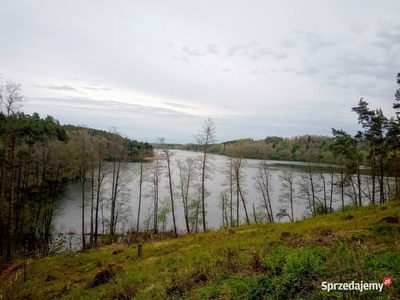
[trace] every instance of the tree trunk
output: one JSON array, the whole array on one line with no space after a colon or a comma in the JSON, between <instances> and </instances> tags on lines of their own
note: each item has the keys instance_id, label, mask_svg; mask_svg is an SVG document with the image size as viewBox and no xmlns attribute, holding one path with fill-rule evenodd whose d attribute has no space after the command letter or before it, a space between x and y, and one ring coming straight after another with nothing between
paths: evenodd
<instances>
[{"instance_id":1,"label":"tree trunk","mask_svg":"<svg viewBox=\"0 0 400 300\"><path fill-rule=\"evenodd\" d=\"M139 197L138 210L137 221L137 225L136 230L137 228L137 234L139 234L140 228L139 229L140 221L140 213L141 207L142 195L142 191L143 173L143 163L141 160L140 165L140 170L139 187Z\"/></svg>"},{"instance_id":2,"label":"tree trunk","mask_svg":"<svg viewBox=\"0 0 400 300\"><path fill-rule=\"evenodd\" d=\"M153 163L156 164L153 171L154 176L153 180L154 196L154 200L153 198L154 204L154 212L153 219L154 217L153 226L153 231L155 234L158 233L158 211L159 193L158 189L159 187L158 168L159 168L158 164L159 164L158 160Z\"/></svg>"},{"instance_id":3,"label":"tree trunk","mask_svg":"<svg viewBox=\"0 0 400 300\"><path fill-rule=\"evenodd\" d=\"M357 162L356 168L357 166L357 175L358 189L359 205L360 206L362 206L362 197L361 184L361 180L359 164Z\"/></svg>"},{"instance_id":4,"label":"tree trunk","mask_svg":"<svg viewBox=\"0 0 400 300\"><path fill-rule=\"evenodd\" d=\"M175 216L174 201L173 193L172 178L171 170L170 165L170 156L168 152L167 155L167 161L168 173L169 185L171 204L171 210L173 221L174 232L174 236L177 237L177 232Z\"/></svg>"},{"instance_id":5,"label":"tree trunk","mask_svg":"<svg viewBox=\"0 0 400 300\"><path fill-rule=\"evenodd\" d=\"M316 206L315 199L316 199L314 187L314 183L312 173L312 169L310 163L308 166L309 174L310 184L312 196L312 202L313 212L313 216L316 216Z\"/></svg>"},{"instance_id":6,"label":"tree trunk","mask_svg":"<svg viewBox=\"0 0 400 300\"><path fill-rule=\"evenodd\" d=\"M90 223L90 246L93 246L94 242L94 167L92 167L91 174L91 204Z\"/></svg>"},{"instance_id":7,"label":"tree trunk","mask_svg":"<svg viewBox=\"0 0 400 300\"><path fill-rule=\"evenodd\" d=\"M397 149L395 149L394 152L395 168L395 195L397 201L398 199L398 170L397 153Z\"/></svg>"},{"instance_id":8,"label":"tree trunk","mask_svg":"<svg viewBox=\"0 0 400 300\"><path fill-rule=\"evenodd\" d=\"M293 183L291 179L290 181L290 199L291 215L291 222L295 221L294 220L294 215L293 200Z\"/></svg>"},{"instance_id":9,"label":"tree trunk","mask_svg":"<svg viewBox=\"0 0 400 300\"><path fill-rule=\"evenodd\" d=\"M239 183L240 182L237 182L238 188L242 202L244 208L246 220L246 224L248 225L250 224L249 217L248 215L246 206L244 197L243 196Z\"/></svg>"},{"instance_id":10,"label":"tree trunk","mask_svg":"<svg viewBox=\"0 0 400 300\"><path fill-rule=\"evenodd\" d=\"M85 179L84 170L81 177L82 191L82 210L81 214L82 226L82 231L81 235L82 239L82 249L85 249L86 247L85 234L85 213Z\"/></svg>"},{"instance_id":11,"label":"tree trunk","mask_svg":"<svg viewBox=\"0 0 400 300\"><path fill-rule=\"evenodd\" d=\"M14 134L11 138L11 176L10 183L11 183L10 190L10 197L8 210L7 231L6 257L7 262L11 260L12 244L12 228L11 224L12 218L12 210L15 199L14 191L15 165L15 150L16 138Z\"/></svg>"},{"instance_id":12,"label":"tree trunk","mask_svg":"<svg viewBox=\"0 0 400 300\"><path fill-rule=\"evenodd\" d=\"M99 210L100 196L102 181L101 173L102 165L102 158L100 154L100 157L98 167L97 182L96 201L95 219L95 223L94 242L97 246L98 236L98 232L99 214Z\"/></svg>"},{"instance_id":13,"label":"tree trunk","mask_svg":"<svg viewBox=\"0 0 400 300\"><path fill-rule=\"evenodd\" d=\"M232 228L233 224L233 179L232 158L230 158L230 192L230 225Z\"/></svg>"},{"instance_id":14,"label":"tree trunk","mask_svg":"<svg viewBox=\"0 0 400 300\"><path fill-rule=\"evenodd\" d=\"M257 219L255 208L254 202L253 204L253 214L255 223L258 224Z\"/></svg>"},{"instance_id":15,"label":"tree trunk","mask_svg":"<svg viewBox=\"0 0 400 300\"><path fill-rule=\"evenodd\" d=\"M206 147L204 151L203 164L202 168L201 187L201 198L202 214L203 230L204 232L207 231L206 225L205 210L205 176L206 166L206 162L207 144Z\"/></svg>"},{"instance_id":16,"label":"tree trunk","mask_svg":"<svg viewBox=\"0 0 400 300\"><path fill-rule=\"evenodd\" d=\"M112 190L113 194L111 198L111 208L110 229L110 234L109 241L110 245L113 241L114 243L116 224L116 204L118 192L118 188L120 179L120 171L121 163L119 160L118 163L115 173L115 181L113 177L113 182L114 186ZM115 166L115 161L114 163L114 168Z\"/></svg>"}]
</instances>

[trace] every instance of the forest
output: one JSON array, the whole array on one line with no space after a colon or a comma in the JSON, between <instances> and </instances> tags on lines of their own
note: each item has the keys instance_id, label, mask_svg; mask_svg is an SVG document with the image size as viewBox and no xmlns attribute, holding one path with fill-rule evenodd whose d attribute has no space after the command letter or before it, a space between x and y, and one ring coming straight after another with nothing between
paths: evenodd
<instances>
[{"instance_id":1,"label":"forest","mask_svg":"<svg viewBox=\"0 0 400 300\"><path fill-rule=\"evenodd\" d=\"M271 208L270 187L270 173L268 163L260 162L254 181L254 188L262 197L263 214L257 213L253 204L253 215L241 187L246 159L251 158L275 160L290 160L307 162L302 178L301 194L308 203L308 208L312 216L333 212L332 195L334 189L340 191L342 208L346 206L345 197L351 198L351 205L360 206L366 203L372 204L383 203L398 198L398 151L400 147L400 118L386 118L380 108L372 110L363 98L351 110L358 115L359 131L353 136L340 129L332 129L332 137L309 135L287 138L272 136L256 141L250 138L216 144L216 127L212 119L207 119L195 136L196 143L184 145L168 145L162 137L152 144L140 142L125 137L115 129L105 131L71 125L61 125L52 115L42 119L38 113L27 115L20 111L25 98L22 94L21 85L9 80L1 83L0 142L0 253L4 260L9 261L14 253L29 253L38 248L46 249L52 232L52 223L58 202L63 198L66 185L71 181L78 181L82 188L82 234L83 248L97 245L100 234L100 204L104 186L109 183L111 190L107 201L110 212L108 228L109 242L113 242L117 234L116 225L119 217L121 200L124 196L124 187L129 179L126 174L127 162L140 162L136 180L140 186L136 233L141 230L139 221L142 198L143 179L151 182L152 213L146 229L158 233L160 224L165 232L167 213L172 216L173 236L178 236L175 218L177 205L182 203L186 232L208 230L206 218L206 198L210 195L207 185L212 177L213 163L210 154L220 154L228 156L228 164L223 171L226 176L226 192L219 194L223 227L237 227L242 219L246 224L262 222L274 222L286 217L293 222L294 181L292 172L284 172L280 178L284 189L280 192L283 205L277 213ZM199 159L173 160L171 148L199 151ZM168 207L161 207L158 194L161 175L166 177L169 194ZM89 244L85 245L85 206L90 212ZM400 87L395 91L395 102L393 108L397 114L400 108ZM179 179L177 183L172 182L172 165L177 165ZM146 164L144 159L155 155L160 158ZM397 84L400 86L400 72L397 76ZM330 180L322 175L322 167ZM367 188L363 185L368 174ZM242 209L245 216L238 215ZM193 197L190 190L195 190Z\"/></svg>"},{"instance_id":2,"label":"forest","mask_svg":"<svg viewBox=\"0 0 400 300\"><path fill-rule=\"evenodd\" d=\"M79 180L83 186L86 184L99 189L86 200L84 192L82 201L92 206L98 203L105 170L103 166L105 161L111 162L115 166L114 173L116 178L122 161L139 161L146 157L154 155L152 145L127 138L114 129L109 132L70 125L62 125L52 116L41 118L37 112L31 115L24 114L20 109L25 99L21 92L21 86L10 79L0 85L1 110L0 115L0 252L2 257L9 261L13 252L29 252L42 245L48 243L52 228L52 222L58 202L63 198L64 188L70 180ZM98 222L92 220L91 237L97 239ZM118 179L115 185L117 190Z\"/></svg>"}]
</instances>

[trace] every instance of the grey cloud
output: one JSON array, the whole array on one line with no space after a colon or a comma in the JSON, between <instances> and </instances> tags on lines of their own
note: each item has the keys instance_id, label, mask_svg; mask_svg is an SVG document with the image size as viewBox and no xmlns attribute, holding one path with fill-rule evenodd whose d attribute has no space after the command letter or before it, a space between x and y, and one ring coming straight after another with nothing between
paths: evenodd
<instances>
[{"instance_id":1,"label":"grey cloud","mask_svg":"<svg viewBox=\"0 0 400 300\"><path fill-rule=\"evenodd\" d=\"M183 57L179 57L173 56L173 59L178 60L184 63L189 64L190 64L190 60L188 58L181 56Z\"/></svg>"},{"instance_id":2,"label":"grey cloud","mask_svg":"<svg viewBox=\"0 0 400 300\"><path fill-rule=\"evenodd\" d=\"M397 71L393 67L400 65L400 58L398 54L400 50L400 22L395 23L380 25L376 32L376 39L364 45L365 46L349 53L346 53L340 56L332 66L345 75L363 75L380 80L384 79L388 80L392 80Z\"/></svg>"},{"instance_id":3,"label":"grey cloud","mask_svg":"<svg viewBox=\"0 0 400 300\"><path fill-rule=\"evenodd\" d=\"M319 73L319 68L316 66L312 64L307 64L303 70L303 73L306 74L314 75L318 73Z\"/></svg>"},{"instance_id":4,"label":"grey cloud","mask_svg":"<svg viewBox=\"0 0 400 300\"><path fill-rule=\"evenodd\" d=\"M250 71L249 73L253 75L263 75L267 74L267 71L263 68L261 69L255 69Z\"/></svg>"},{"instance_id":5,"label":"grey cloud","mask_svg":"<svg viewBox=\"0 0 400 300\"><path fill-rule=\"evenodd\" d=\"M338 74L330 74L326 76L326 79L331 80L336 80L340 77L339 76Z\"/></svg>"},{"instance_id":6,"label":"grey cloud","mask_svg":"<svg viewBox=\"0 0 400 300\"><path fill-rule=\"evenodd\" d=\"M384 41L385 45L390 48L400 44L400 23L396 23L398 24L392 24L388 26L383 27L382 25L376 32L377 37L381 40L378 41L380 42Z\"/></svg>"},{"instance_id":7,"label":"grey cloud","mask_svg":"<svg viewBox=\"0 0 400 300\"><path fill-rule=\"evenodd\" d=\"M99 90L106 91L110 91L114 90L110 88L105 88L99 86L101 85L97 84L88 84L92 86L89 86L83 87L84 89L96 91L101 91Z\"/></svg>"},{"instance_id":8,"label":"grey cloud","mask_svg":"<svg viewBox=\"0 0 400 300\"><path fill-rule=\"evenodd\" d=\"M254 50L250 55L252 58L253 59L255 60L263 56L269 56L274 55L274 53L270 48L266 47L255 48Z\"/></svg>"},{"instance_id":9,"label":"grey cloud","mask_svg":"<svg viewBox=\"0 0 400 300\"><path fill-rule=\"evenodd\" d=\"M207 52L214 55L219 54L220 51L217 45L213 44L208 44L203 49L191 47L187 45L181 47L180 49L185 53L192 56L205 56Z\"/></svg>"},{"instance_id":10,"label":"grey cloud","mask_svg":"<svg viewBox=\"0 0 400 300\"><path fill-rule=\"evenodd\" d=\"M89 90L93 90L97 91L98 89L99 88L89 87L82 87Z\"/></svg>"},{"instance_id":11,"label":"grey cloud","mask_svg":"<svg viewBox=\"0 0 400 300\"><path fill-rule=\"evenodd\" d=\"M122 113L120 112L128 113L150 115L187 115L187 113L182 112L172 109L142 105L140 104L131 104L122 102L114 101L100 101L89 98L81 97L70 97L66 98L31 98L32 100L39 101L46 103L52 103L56 102L60 106L66 107L85 108L89 109L92 111L98 111L110 113Z\"/></svg>"},{"instance_id":12,"label":"grey cloud","mask_svg":"<svg viewBox=\"0 0 400 300\"><path fill-rule=\"evenodd\" d=\"M370 55L359 51L354 53L341 55L335 62L330 64L334 71L335 69L343 75L361 75L374 77L378 79L384 77L388 78L391 73L395 73L393 70L393 65L396 61L400 62L398 58L388 56L381 60L376 59L376 55Z\"/></svg>"},{"instance_id":13,"label":"grey cloud","mask_svg":"<svg viewBox=\"0 0 400 300\"><path fill-rule=\"evenodd\" d=\"M214 54L218 54L219 52L219 50L217 46L213 44L209 44L211 45L207 45L207 49L209 53Z\"/></svg>"},{"instance_id":14,"label":"grey cloud","mask_svg":"<svg viewBox=\"0 0 400 300\"><path fill-rule=\"evenodd\" d=\"M98 87L100 85L96 83L90 83L89 86L94 86Z\"/></svg>"},{"instance_id":15,"label":"grey cloud","mask_svg":"<svg viewBox=\"0 0 400 300\"><path fill-rule=\"evenodd\" d=\"M226 68L222 69L223 72L230 72L230 70Z\"/></svg>"},{"instance_id":16,"label":"grey cloud","mask_svg":"<svg viewBox=\"0 0 400 300\"><path fill-rule=\"evenodd\" d=\"M252 60L257 60L263 57L272 57L279 60L286 58L287 54L282 52L277 52L266 46L260 46L260 42L254 42L247 44L241 44L229 47L226 53L227 56L231 57L236 56L240 56Z\"/></svg>"},{"instance_id":17,"label":"grey cloud","mask_svg":"<svg viewBox=\"0 0 400 300\"><path fill-rule=\"evenodd\" d=\"M77 90L74 88L70 86L66 85L59 86L55 86L51 85L52 86L48 86L44 87L44 88L56 90L68 91L72 91L76 92Z\"/></svg>"},{"instance_id":18,"label":"grey cloud","mask_svg":"<svg viewBox=\"0 0 400 300\"><path fill-rule=\"evenodd\" d=\"M241 45L235 45L237 46L233 46L229 47L226 53L226 55L231 56L235 55L235 53L244 49L245 49L245 46Z\"/></svg>"},{"instance_id":19,"label":"grey cloud","mask_svg":"<svg viewBox=\"0 0 400 300\"><path fill-rule=\"evenodd\" d=\"M281 60L286 58L287 57L287 53L281 52L279 53L275 53L274 56L277 60Z\"/></svg>"},{"instance_id":20,"label":"grey cloud","mask_svg":"<svg viewBox=\"0 0 400 300\"><path fill-rule=\"evenodd\" d=\"M362 33L366 30L365 29L357 25L356 25L352 27L352 30L354 34L359 35L364 34Z\"/></svg>"},{"instance_id":21,"label":"grey cloud","mask_svg":"<svg viewBox=\"0 0 400 300\"><path fill-rule=\"evenodd\" d=\"M312 62L304 61L300 68L293 69L287 68L285 71L301 75L305 75L312 78L317 78L329 84L345 89L353 90L365 97L370 96L392 99L393 90L390 89L390 82L393 82L397 71L393 69L393 65L400 65L400 59L396 57L396 54L387 51L380 59L377 59L376 51L366 52L359 50L357 51L340 54L329 61L320 61L316 60Z\"/></svg>"},{"instance_id":22,"label":"grey cloud","mask_svg":"<svg viewBox=\"0 0 400 300\"><path fill-rule=\"evenodd\" d=\"M400 66L400 57L398 54L400 50L400 22L395 23L385 23L379 25L374 37L365 42L356 41L357 47L349 45L345 48L335 47L331 49L325 49L324 53L324 58L317 56L309 56L313 59L303 60L298 67L286 67L284 71L299 75L303 75L322 82L345 89L355 91L359 94L366 97L370 96L384 99L393 97L393 92L390 88L393 84L395 76L397 71L394 66ZM314 33L296 32L304 37L303 39L309 47L315 47L315 50L335 45L335 40L326 40Z\"/></svg>"},{"instance_id":23,"label":"grey cloud","mask_svg":"<svg viewBox=\"0 0 400 300\"><path fill-rule=\"evenodd\" d=\"M380 48L384 50L389 50L394 46L392 42L387 40L381 39L376 41L375 41L371 43L374 47Z\"/></svg>"},{"instance_id":24,"label":"grey cloud","mask_svg":"<svg viewBox=\"0 0 400 300\"><path fill-rule=\"evenodd\" d=\"M302 66L298 68L289 68L291 67L284 68L284 72L297 74L298 75L306 75L312 77L318 73L319 73L319 68L313 64L309 64L308 62L304 62Z\"/></svg>"},{"instance_id":25,"label":"grey cloud","mask_svg":"<svg viewBox=\"0 0 400 300\"><path fill-rule=\"evenodd\" d=\"M296 42L292 41L294 40L285 39L280 41L279 45L286 48L293 48L297 46Z\"/></svg>"},{"instance_id":26,"label":"grey cloud","mask_svg":"<svg viewBox=\"0 0 400 300\"><path fill-rule=\"evenodd\" d=\"M190 47L186 45L187 46L183 46L182 45L181 50L184 52L189 55L196 56L204 56L205 54L199 49L194 48L190 48Z\"/></svg>"},{"instance_id":27,"label":"grey cloud","mask_svg":"<svg viewBox=\"0 0 400 300\"><path fill-rule=\"evenodd\" d=\"M258 42L250 42L252 43L244 44L240 44L232 46L229 47L226 53L226 55L231 56L233 56L238 53L241 54L249 54L247 53L261 44Z\"/></svg>"},{"instance_id":28,"label":"grey cloud","mask_svg":"<svg viewBox=\"0 0 400 300\"><path fill-rule=\"evenodd\" d=\"M181 108L195 109L195 107L193 106L188 105L184 104L175 103L169 102L162 102L165 104L169 106Z\"/></svg>"},{"instance_id":29,"label":"grey cloud","mask_svg":"<svg viewBox=\"0 0 400 300\"><path fill-rule=\"evenodd\" d=\"M260 42L254 41L249 43L233 45L226 48L225 55L229 57L239 57L252 60L257 60L263 57L272 57L278 60L286 58L287 54L283 52L274 51L269 47L265 46L261 46ZM221 53L220 49L217 45L213 44L209 44L202 48L198 48L190 47L187 45L181 47L181 51L191 56L205 56L207 52L215 56ZM181 58L175 56L172 58L188 63L188 59L183 57ZM287 47L293 47L289 40L286 42Z\"/></svg>"},{"instance_id":30,"label":"grey cloud","mask_svg":"<svg viewBox=\"0 0 400 300\"><path fill-rule=\"evenodd\" d=\"M337 39L327 39L320 35L316 33L308 31L304 31L296 30L297 31L293 31L297 34L302 35L303 39L303 40L308 46L308 50L312 52L316 52L320 50L322 48L330 47L335 45L339 43Z\"/></svg>"}]
</instances>

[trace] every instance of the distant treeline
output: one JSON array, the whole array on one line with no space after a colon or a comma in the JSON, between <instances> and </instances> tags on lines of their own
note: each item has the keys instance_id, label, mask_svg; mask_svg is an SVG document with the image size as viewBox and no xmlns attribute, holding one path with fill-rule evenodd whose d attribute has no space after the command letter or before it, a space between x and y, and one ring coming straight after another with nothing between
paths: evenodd
<instances>
[{"instance_id":1,"label":"distant treeline","mask_svg":"<svg viewBox=\"0 0 400 300\"><path fill-rule=\"evenodd\" d=\"M335 141L333 137L314 135L303 135L289 138L274 136L269 136L261 140L254 140L250 138L228 141L210 146L210 153L230 156L235 152L237 148L241 148L243 158L256 159L276 160L295 161L310 162L333 163L335 159L332 150ZM192 151L199 151L198 146L194 144L186 144L184 145L170 145L172 148ZM365 158L368 154L368 144L360 142L359 149Z\"/></svg>"},{"instance_id":2,"label":"distant treeline","mask_svg":"<svg viewBox=\"0 0 400 300\"><path fill-rule=\"evenodd\" d=\"M230 141L213 146L212 151L215 153L226 155L231 155L237 147L241 147L244 153L244 157L254 159L280 160L291 161L318 162L325 162L330 163L333 159L331 148L334 142L332 137L313 135L304 135L291 138L286 138L275 136L269 136L262 140L243 139L243 140Z\"/></svg>"}]
</instances>

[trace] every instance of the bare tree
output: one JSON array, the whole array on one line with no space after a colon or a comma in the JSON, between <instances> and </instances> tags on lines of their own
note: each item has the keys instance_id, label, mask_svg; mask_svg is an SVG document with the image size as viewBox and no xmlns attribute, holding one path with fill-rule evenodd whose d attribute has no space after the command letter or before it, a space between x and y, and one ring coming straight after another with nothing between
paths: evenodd
<instances>
[{"instance_id":1,"label":"bare tree","mask_svg":"<svg viewBox=\"0 0 400 300\"><path fill-rule=\"evenodd\" d=\"M82 206L81 217L82 227L81 231L82 239L82 248L84 249L86 248L85 231L85 210L86 202L85 204L86 190L85 184L86 182L87 174L89 167L89 156L88 152L90 143L90 137L85 129L81 129L74 134L72 138L73 142L73 145L76 149L77 156L77 160L79 167L79 172L81 181L82 195Z\"/></svg>"},{"instance_id":2,"label":"bare tree","mask_svg":"<svg viewBox=\"0 0 400 300\"><path fill-rule=\"evenodd\" d=\"M200 222L199 218L202 213L201 203L202 187L200 182L196 183L194 187L196 192L196 197L189 202L188 204L189 218L189 222L191 227L191 231L198 232L199 230L199 222ZM207 197L210 195L210 191L206 189L205 192L205 197ZM205 209L207 206L207 204L205 204Z\"/></svg>"},{"instance_id":3,"label":"bare tree","mask_svg":"<svg viewBox=\"0 0 400 300\"><path fill-rule=\"evenodd\" d=\"M294 207L295 193L295 187L294 176L293 172L284 170L279 176L280 181L281 179L281 191L279 199L282 203L289 203L290 213L286 213L286 208L281 208L279 213L277 215L278 218L283 218L281 217L287 216L290 220L292 223L294 220L294 210L293 205Z\"/></svg>"},{"instance_id":4,"label":"bare tree","mask_svg":"<svg viewBox=\"0 0 400 300\"><path fill-rule=\"evenodd\" d=\"M144 165L144 163L143 161L145 153L142 150L139 155L140 162L139 173L139 183L138 181L139 189L138 206L137 219L137 223L136 228L137 234L139 234L140 228L140 217L142 201L142 197L143 183L145 175L146 174L147 174L148 167Z\"/></svg>"},{"instance_id":5,"label":"bare tree","mask_svg":"<svg viewBox=\"0 0 400 300\"><path fill-rule=\"evenodd\" d=\"M227 211L227 207L229 206L228 202L228 198L226 192L220 192L220 196L219 197L220 201L219 202L219 206L221 209L221 215L222 223L222 227L226 227L229 226L228 215Z\"/></svg>"},{"instance_id":6,"label":"bare tree","mask_svg":"<svg viewBox=\"0 0 400 300\"><path fill-rule=\"evenodd\" d=\"M167 147L165 144L165 140L163 137L159 137L157 141L157 145L160 150L161 150L163 155L165 158L166 162L168 183L168 187L170 194L171 211L172 215L173 222L174 236L177 237L177 231L175 215L174 198L173 187L172 178L171 161L171 157L173 154Z\"/></svg>"},{"instance_id":7,"label":"bare tree","mask_svg":"<svg viewBox=\"0 0 400 300\"><path fill-rule=\"evenodd\" d=\"M307 200L306 204L308 209L309 209L312 216L316 216L317 214L321 212L320 210L323 204L317 195L321 192L322 187L318 177L316 167L309 162L307 166L306 172L300 174L299 187L299 195Z\"/></svg>"},{"instance_id":8,"label":"bare tree","mask_svg":"<svg viewBox=\"0 0 400 300\"><path fill-rule=\"evenodd\" d=\"M22 103L26 101L24 96L21 93L21 84L16 82L9 78L4 84L0 80L0 108L3 113L8 117L13 114L17 111L22 107Z\"/></svg>"},{"instance_id":9,"label":"bare tree","mask_svg":"<svg viewBox=\"0 0 400 300\"><path fill-rule=\"evenodd\" d=\"M90 136L89 141L87 155L88 153L88 171L90 175L90 183L91 189L90 187L91 192L90 203L90 237L89 241L91 247L94 243L94 229L95 203L95 185L96 179L95 181L96 172L97 160L98 158L96 149L95 140L93 136Z\"/></svg>"},{"instance_id":10,"label":"bare tree","mask_svg":"<svg viewBox=\"0 0 400 300\"><path fill-rule=\"evenodd\" d=\"M168 198L166 196L163 201L159 204L161 204L159 211L158 217L158 221L161 225L161 230L164 234L166 232L168 221L168 215L171 211L171 204Z\"/></svg>"},{"instance_id":11,"label":"bare tree","mask_svg":"<svg viewBox=\"0 0 400 300\"><path fill-rule=\"evenodd\" d=\"M222 171L225 176L225 180L223 184L225 186L227 186L226 191L226 192L229 196L229 198L226 209L229 207L229 223L227 223L227 226L234 226L235 222L237 225L237 221L234 220L233 215L234 204L233 203L233 197L235 194L235 183L234 176L235 178L234 169L233 158L231 155L231 149L230 149L225 153L229 156L226 164Z\"/></svg>"},{"instance_id":12,"label":"bare tree","mask_svg":"<svg viewBox=\"0 0 400 300\"><path fill-rule=\"evenodd\" d=\"M102 186L104 185L106 175L108 171L107 165L103 162L107 154L107 142L106 138L102 137L97 137L94 141L95 146L96 150L96 160L97 164L95 168L97 172L96 177L96 202L95 206L94 227L94 244L97 244L98 234L99 212L99 207L100 203Z\"/></svg>"},{"instance_id":13,"label":"bare tree","mask_svg":"<svg viewBox=\"0 0 400 300\"><path fill-rule=\"evenodd\" d=\"M193 183L197 176L196 169L196 159L192 157L189 157L184 160L180 159L176 159L176 163L178 167L179 176L178 189L180 190L180 194L182 199L186 229L187 233L190 233L189 217L190 215L190 199L189 201L190 190L192 187Z\"/></svg>"},{"instance_id":14,"label":"bare tree","mask_svg":"<svg viewBox=\"0 0 400 300\"><path fill-rule=\"evenodd\" d=\"M112 162L111 166L112 172L111 183L112 181L111 190L111 197L110 201L111 205L109 241L111 243L114 241L115 229L118 220L117 215L117 203L118 198L126 189L127 185L129 181L129 173L126 161L128 153L128 148L123 144L123 140L120 134L114 128L112 131L113 136L109 144L109 154Z\"/></svg>"},{"instance_id":15,"label":"bare tree","mask_svg":"<svg viewBox=\"0 0 400 300\"><path fill-rule=\"evenodd\" d=\"M325 166L321 166L319 167L319 171L321 182L322 180L321 185L323 193L323 213L331 213L333 210L332 205L333 207L333 203L334 181L334 166L330 163ZM327 181L326 177L328 176L330 177ZM326 187L329 186L329 189ZM329 200L329 204L328 206L328 202Z\"/></svg>"},{"instance_id":16,"label":"bare tree","mask_svg":"<svg viewBox=\"0 0 400 300\"><path fill-rule=\"evenodd\" d=\"M203 231L207 231L206 224L206 217L205 202L206 192L205 181L210 178L210 174L212 171L212 166L210 160L209 153L209 148L212 144L216 142L216 128L214 122L210 117L205 122L201 130L200 129L194 137L197 143L201 148L202 152L201 173L201 201L202 215Z\"/></svg>"},{"instance_id":17,"label":"bare tree","mask_svg":"<svg viewBox=\"0 0 400 300\"><path fill-rule=\"evenodd\" d=\"M113 227L113 232L116 232L117 228L117 224L123 225L122 226L119 231L123 233L124 228L123 228L126 223L128 222L129 218L132 214L131 208L129 204L130 197L129 192L129 190L125 189L119 193L118 200L115 204L114 215L113 223L110 223L110 227ZM125 181L128 182L129 180ZM109 204L111 204L110 201Z\"/></svg>"},{"instance_id":18,"label":"bare tree","mask_svg":"<svg viewBox=\"0 0 400 300\"><path fill-rule=\"evenodd\" d=\"M241 146L235 150L232 154L233 174L233 178L235 182L236 189L236 193L237 207L236 206L237 214L237 225L240 225L239 212L240 208L239 207L240 200L241 200L245 214L246 224L250 224L250 220L248 214L246 205L246 201L244 197L244 192L242 188L243 182L245 182L245 174L244 169L246 161L243 157L243 152Z\"/></svg>"},{"instance_id":19,"label":"bare tree","mask_svg":"<svg viewBox=\"0 0 400 300\"><path fill-rule=\"evenodd\" d=\"M271 175L269 167L266 161L262 160L258 165L258 169L257 172L253 178L255 182L254 187L261 195L263 201L262 205L266 210L268 222L274 222L273 210L271 203L271 194L272 190L271 181Z\"/></svg>"},{"instance_id":20,"label":"bare tree","mask_svg":"<svg viewBox=\"0 0 400 300\"><path fill-rule=\"evenodd\" d=\"M158 213L160 200L159 197L159 187L162 177L162 171L163 167L160 159L157 157L153 160L151 169L145 178L145 181L148 182L149 188L150 190L144 196L144 197L152 199L152 205L150 206L153 210L151 214L150 212L148 217L153 218L153 233L158 233ZM150 220L147 220L147 226L150 226Z\"/></svg>"}]
</instances>

